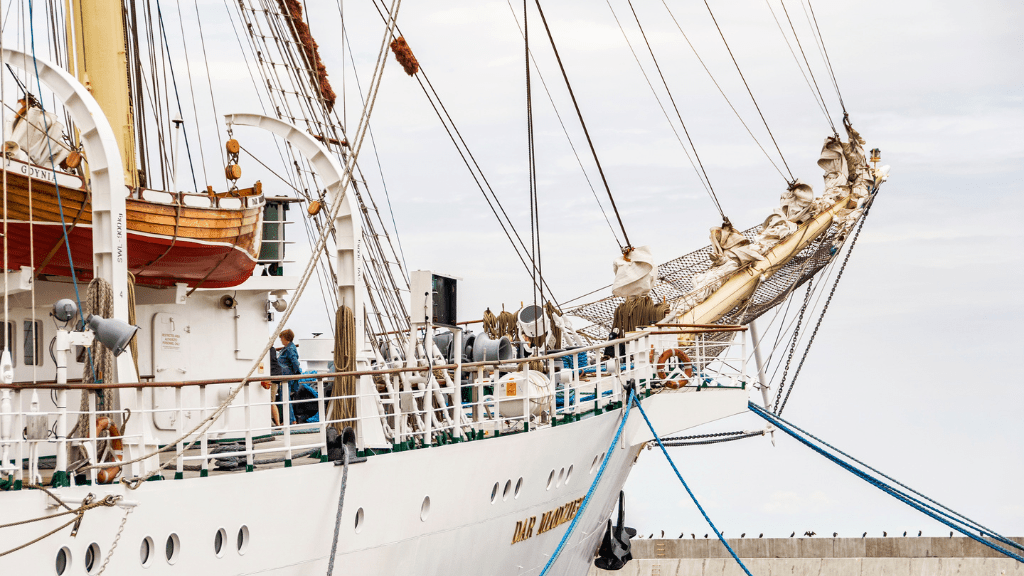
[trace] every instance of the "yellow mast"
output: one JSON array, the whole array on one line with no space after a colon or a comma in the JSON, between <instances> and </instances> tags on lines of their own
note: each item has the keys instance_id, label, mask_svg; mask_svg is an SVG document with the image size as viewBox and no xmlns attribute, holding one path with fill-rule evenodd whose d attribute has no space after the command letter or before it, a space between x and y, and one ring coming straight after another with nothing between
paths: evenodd
<instances>
[{"instance_id":1,"label":"yellow mast","mask_svg":"<svg viewBox=\"0 0 1024 576\"><path fill-rule=\"evenodd\" d=\"M104 112L113 129L122 158L125 183L133 187L138 185L133 114L129 91L125 28L122 17L122 5L120 0L65 0L70 9L66 11L71 21L69 31L73 31L73 46L70 70L89 90Z\"/></svg>"}]
</instances>

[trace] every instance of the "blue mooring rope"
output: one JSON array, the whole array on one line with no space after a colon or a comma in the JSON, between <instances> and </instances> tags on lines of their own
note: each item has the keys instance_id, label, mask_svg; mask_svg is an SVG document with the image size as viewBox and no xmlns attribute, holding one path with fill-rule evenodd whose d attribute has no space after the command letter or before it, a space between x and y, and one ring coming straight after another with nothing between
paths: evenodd
<instances>
[{"instance_id":1,"label":"blue mooring rope","mask_svg":"<svg viewBox=\"0 0 1024 576\"><path fill-rule=\"evenodd\" d=\"M594 491L601 478L609 460L612 450L618 442L620 436L628 417L631 407L635 404L640 412L672 468L695 504L716 535L739 565L748 576L752 575L714 525L684 480L653 427L635 394L631 391L629 401L619 427L599 470L579 510L560 541L556 549L542 570L539 576L545 576L557 558L575 527L578 520L589 502Z\"/></svg>"},{"instance_id":2,"label":"blue mooring rope","mask_svg":"<svg viewBox=\"0 0 1024 576\"><path fill-rule=\"evenodd\" d=\"M767 421L803 444L850 472L890 495L934 519L976 541L1024 564L1024 557L994 544L978 536L959 525L969 523L954 518L932 507L880 480L827 452L792 429L796 427L777 416L752 403L748 403L750 410ZM1005 537L986 531L986 533L1002 541L1006 541ZM811 435L801 430L807 437ZM825 443L815 438L818 442Z\"/></svg>"},{"instance_id":3,"label":"blue mooring rope","mask_svg":"<svg viewBox=\"0 0 1024 576\"><path fill-rule=\"evenodd\" d=\"M545 576L558 557L587 507L598 484L601 479L615 447L619 440L621 433L628 418L630 410L635 400L635 393L630 390L630 397L618 428L599 469L580 507L553 553L541 571L540 576Z\"/></svg>"},{"instance_id":4,"label":"blue mooring rope","mask_svg":"<svg viewBox=\"0 0 1024 576\"><path fill-rule=\"evenodd\" d=\"M678 469L669 455L665 447L639 402L636 405L648 426L655 440L658 444L673 470L687 492L715 534L739 565L748 576L752 576L750 572L724 538L715 526L681 475Z\"/></svg>"}]
</instances>

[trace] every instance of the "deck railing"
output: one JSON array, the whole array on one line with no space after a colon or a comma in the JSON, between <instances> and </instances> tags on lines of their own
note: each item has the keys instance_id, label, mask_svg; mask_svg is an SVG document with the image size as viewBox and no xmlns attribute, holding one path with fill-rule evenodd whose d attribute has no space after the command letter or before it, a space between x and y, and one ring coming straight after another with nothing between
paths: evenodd
<instances>
[{"instance_id":1,"label":"deck railing","mask_svg":"<svg viewBox=\"0 0 1024 576\"><path fill-rule=\"evenodd\" d=\"M173 469L177 479L192 471L206 477L213 470L254 470L256 466L277 463L290 466L295 459L309 456L327 461L330 430L354 429L361 456L474 440L562 425L621 406L630 387L641 396L676 387L683 392L725 387L744 388L755 380L747 375L747 351L744 337L732 345L723 342L722 331L742 332L741 326L711 329L675 327L632 333L623 339L522 359L437 365L422 358L412 367L401 360L369 370L276 377L256 376L248 382L222 415L228 424L188 434L193 422L200 422L220 407L215 398L243 382L239 379L192 381L54 385L0 384L0 477L11 486L44 482L39 467L45 453L72 449L67 469L53 471L57 482L97 482L113 472L89 465L118 466L110 452L120 439L126 461L153 454L157 448L152 429L156 415L169 415L175 430L166 432L158 463L155 457L125 466L123 477L144 478ZM137 406L131 413L97 407L97 394L88 394L87 411L64 406L39 408L57 390L117 389ZM174 403L163 408L146 401L145 389L173 390ZM330 389L335 377L355 377L356 394L342 396ZM355 403L355 417L332 418L334 402ZM292 383L300 382L315 390L316 398L292 398ZM282 385L281 401L268 398L262 384L273 382ZM101 436L96 424L104 419L117 423L118 432ZM301 422L290 423L289 413L295 408L313 415ZM57 438L56 430L73 430L80 423L74 438ZM271 425L271 406L281 413L281 425Z\"/></svg>"}]
</instances>

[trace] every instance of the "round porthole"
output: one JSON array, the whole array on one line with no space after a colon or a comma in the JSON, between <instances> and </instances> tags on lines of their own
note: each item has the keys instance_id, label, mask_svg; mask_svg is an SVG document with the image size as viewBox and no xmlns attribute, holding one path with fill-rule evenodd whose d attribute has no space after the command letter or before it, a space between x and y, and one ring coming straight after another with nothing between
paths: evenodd
<instances>
[{"instance_id":1,"label":"round porthole","mask_svg":"<svg viewBox=\"0 0 1024 576\"><path fill-rule=\"evenodd\" d=\"M425 496L421 505L420 517L421 521L426 521L429 515L430 511L430 496Z\"/></svg>"},{"instance_id":2,"label":"round porthole","mask_svg":"<svg viewBox=\"0 0 1024 576\"><path fill-rule=\"evenodd\" d=\"M250 535L248 527L244 525L238 530L236 541L237 550L239 554L243 554L246 552L249 545Z\"/></svg>"},{"instance_id":3,"label":"round porthole","mask_svg":"<svg viewBox=\"0 0 1024 576\"><path fill-rule=\"evenodd\" d=\"M355 518L355 522L354 529L356 533L360 533L362 529L363 525L364 517L364 512L363 508L358 508Z\"/></svg>"},{"instance_id":4,"label":"round porthole","mask_svg":"<svg viewBox=\"0 0 1024 576\"><path fill-rule=\"evenodd\" d=\"M556 488L561 486L562 485L565 473L565 469L563 468L559 470L558 476L556 482Z\"/></svg>"},{"instance_id":5,"label":"round porthole","mask_svg":"<svg viewBox=\"0 0 1024 576\"><path fill-rule=\"evenodd\" d=\"M517 482L515 489L514 498L518 498L520 494L522 487L523 483L523 479L524 478L520 477Z\"/></svg>"},{"instance_id":6,"label":"round porthole","mask_svg":"<svg viewBox=\"0 0 1024 576\"><path fill-rule=\"evenodd\" d=\"M59 576L64 574L71 562L71 557L70 550L66 547L62 547L58 552L56 556L55 563L56 574Z\"/></svg>"},{"instance_id":7,"label":"round porthole","mask_svg":"<svg viewBox=\"0 0 1024 576\"><path fill-rule=\"evenodd\" d=\"M546 486L546 490L550 490L554 482L554 479L555 473L553 469L549 474L549 475Z\"/></svg>"},{"instance_id":8,"label":"round porthole","mask_svg":"<svg viewBox=\"0 0 1024 576\"><path fill-rule=\"evenodd\" d=\"M224 552L224 545L226 541L226 533L225 529L221 528L216 532L214 540L214 546L215 554L218 558L223 556Z\"/></svg>"},{"instance_id":9,"label":"round porthole","mask_svg":"<svg viewBox=\"0 0 1024 576\"><path fill-rule=\"evenodd\" d=\"M499 483L497 481L493 486L490 498L491 503L493 504L496 500L497 495L499 487Z\"/></svg>"},{"instance_id":10,"label":"round porthole","mask_svg":"<svg viewBox=\"0 0 1024 576\"><path fill-rule=\"evenodd\" d=\"M152 538L147 536L141 541L139 554L140 562L143 567L148 567L151 563L152 553L154 546Z\"/></svg>"},{"instance_id":11,"label":"round porthole","mask_svg":"<svg viewBox=\"0 0 1024 576\"><path fill-rule=\"evenodd\" d=\"M570 465L569 469L567 470L565 479L564 483L567 485L571 479L574 467L573 465Z\"/></svg>"},{"instance_id":12,"label":"round porthole","mask_svg":"<svg viewBox=\"0 0 1024 576\"><path fill-rule=\"evenodd\" d=\"M165 556L168 563L173 565L177 560L180 553L180 541L178 536L172 533L167 539L165 545Z\"/></svg>"},{"instance_id":13,"label":"round porthole","mask_svg":"<svg viewBox=\"0 0 1024 576\"><path fill-rule=\"evenodd\" d=\"M94 569L98 566L100 558L100 551L98 543L92 543L86 550L84 561L85 567L87 573L92 573Z\"/></svg>"},{"instance_id":14,"label":"round porthole","mask_svg":"<svg viewBox=\"0 0 1024 576\"><path fill-rule=\"evenodd\" d=\"M503 492L503 500L507 500L510 494L511 490L511 480L507 480L505 484Z\"/></svg>"}]
</instances>

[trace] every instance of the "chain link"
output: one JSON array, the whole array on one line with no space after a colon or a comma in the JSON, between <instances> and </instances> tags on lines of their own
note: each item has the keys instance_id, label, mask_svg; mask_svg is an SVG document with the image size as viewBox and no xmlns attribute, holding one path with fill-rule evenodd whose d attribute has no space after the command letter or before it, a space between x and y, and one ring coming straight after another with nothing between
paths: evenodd
<instances>
[{"instance_id":1,"label":"chain link","mask_svg":"<svg viewBox=\"0 0 1024 576\"><path fill-rule=\"evenodd\" d=\"M797 323L792 338L790 348L788 354L786 363L774 404L774 411L778 414L779 405L785 385L786 378L793 358L798 341L799 334L803 319L812 295L813 283L813 278L809 279L804 301L800 309Z\"/></svg>"},{"instance_id":2,"label":"chain link","mask_svg":"<svg viewBox=\"0 0 1024 576\"><path fill-rule=\"evenodd\" d=\"M785 407L812 344L819 329L825 314L834 295L847 264L858 239L871 206L873 203L870 200L858 224L857 229L851 241L850 247L846 254L821 312L813 330L810 338L799 363L781 406L775 413L780 416ZM780 384L780 395L782 389Z\"/></svg>"},{"instance_id":3,"label":"chain link","mask_svg":"<svg viewBox=\"0 0 1024 576\"><path fill-rule=\"evenodd\" d=\"M98 576L103 574L116 549L129 515L134 509L134 507L128 507L118 529L110 549L97 573Z\"/></svg>"}]
</instances>

